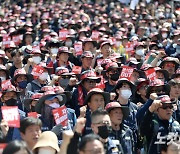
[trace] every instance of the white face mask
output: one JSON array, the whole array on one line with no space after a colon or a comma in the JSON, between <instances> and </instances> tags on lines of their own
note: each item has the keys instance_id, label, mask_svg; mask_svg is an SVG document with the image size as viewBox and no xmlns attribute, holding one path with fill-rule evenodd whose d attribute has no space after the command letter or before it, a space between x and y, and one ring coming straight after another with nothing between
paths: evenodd
<instances>
[{"instance_id":1,"label":"white face mask","mask_svg":"<svg viewBox=\"0 0 180 154\"><path fill-rule=\"evenodd\" d=\"M72 42L70 41L68 42L66 42L65 45L67 47L71 47L72 46Z\"/></svg>"},{"instance_id":2,"label":"white face mask","mask_svg":"<svg viewBox=\"0 0 180 154\"><path fill-rule=\"evenodd\" d=\"M138 49L140 50L136 50L136 54L140 56L143 56L144 54L144 50L142 49Z\"/></svg>"},{"instance_id":3,"label":"white face mask","mask_svg":"<svg viewBox=\"0 0 180 154\"><path fill-rule=\"evenodd\" d=\"M167 33L163 33L162 36L163 38L167 38L168 34L167 36Z\"/></svg>"},{"instance_id":4,"label":"white face mask","mask_svg":"<svg viewBox=\"0 0 180 154\"><path fill-rule=\"evenodd\" d=\"M132 94L131 90L127 89L123 90L120 91L121 95L124 99L129 99Z\"/></svg>"},{"instance_id":5,"label":"white face mask","mask_svg":"<svg viewBox=\"0 0 180 154\"><path fill-rule=\"evenodd\" d=\"M45 81L48 77L48 73L47 72L43 72L40 76L40 78L39 76L40 80Z\"/></svg>"},{"instance_id":6,"label":"white face mask","mask_svg":"<svg viewBox=\"0 0 180 154\"><path fill-rule=\"evenodd\" d=\"M0 78L1 80L2 81L6 80L6 77L1 76Z\"/></svg>"},{"instance_id":7,"label":"white face mask","mask_svg":"<svg viewBox=\"0 0 180 154\"><path fill-rule=\"evenodd\" d=\"M151 32L155 32L156 30L156 28L155 27L151 27Z\"/></svg>"},{"instance_id":8,"label":"white face mask","mask_svg":"<svg viewBox=\"0 0 180 154\"><path fill-rule=\"evenodd\" d=\"M59 108L60 106L60 104L58 103L53 103L48 105L51 107L54 108Z\"/></svg>"},{"instance_id":9,"label":"white face mask","mask_svg":"<svg viewBox=\"0 0 180 154\"><path fill-rule=\"evenodd\" d=\"M32 57L33 61L35 64L39 64L41 61L41 57L37 56L33 56L35 57Z\"/></svg>"},{"instance_id":10,"label":"white face mask","mask_svg":"<svg viewBox=\"0 0 180 154\"><path fill-rule=\"evenodd\" d=\"M53 54L57 54L58 52L58 48L51 48L51 53Z\"/></svg>"},{"instance_id":11,"label":"white face mask","mask_svg":"<svg viewBox=\"0 0 180 154\"><path fill-rule=\"evenodd\" d=\"M51 148L52 147L42 147L44 148L39 148L38 153L39 154L55 154L56 150Z\"/></svg>"}]
</instances>

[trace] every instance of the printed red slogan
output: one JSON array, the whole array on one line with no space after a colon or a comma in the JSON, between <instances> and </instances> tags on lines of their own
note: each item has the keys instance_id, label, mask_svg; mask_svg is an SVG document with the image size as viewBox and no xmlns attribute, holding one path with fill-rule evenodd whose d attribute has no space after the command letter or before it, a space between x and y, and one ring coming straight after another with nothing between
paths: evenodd
<instances>
[{"instance_id":1,"label":"printed red slogan","mask_svg":"<svg viewBox=\"0 0 180 154\"><path fill-rule=\"evenodd\" d=\"M154 68L151 68L147 70L146 69L145 73L147 77L150 81L152 81L156 79L157 79L156 73Z\"/></svg>"},{"instance_id":2,"label":"printed red slogan","mask_svg":"<svg viewBox=\"0 0 180 154\"><path fill-rule=\"evenodd\" d=\"M69 33L70 32L66 29L61 29L59 32L59 39L61 40L65 40L66 38Z\"/></svg>"},{"instance_id":3,"label":"printed red slogan","mask_svg":"<svg viewBox=\"0 0 180 154\"><path fill-rule=\"evenodd\" d=\"M127 66L123 66L123 68L121 72L120 78L127 78L129 81L131 78L131 76L133 72L134 68Z\"/></svg>"},{"instance_id":4,"label":"printed red slogan","mask_svg":"<svg viewBox=\"0 0 180 154\"><path fill-rule=\"evenodd\" d=\"M28 115L28 117L31 117L38 118L38 113L36 112L29 112Z\"/></svg>"},{"instance_id":5,"label":"printed red slogan","mask_svg":"<svg viewBox=\"0 0 180 154\"><path fill-rule=\"evenodd\" d=\"M67 126L68 122L67 110L66 106L62 106L62 107L52 110L54 118L55 121L57 125L60 124L63 126Z\"/></svg>"},{"instance_id":6,"label":"printed red slogan","mask_svg":"<svg viewBox=\"0 0 180 154\"><path fill-rule=\"evenodd\" d=\"M18 107L16 106L2 106L2 115L4 120L7 121L9 127L14 127L19 128L20 126L20 116L18 111Z\"/></svg>"}]
</instances>

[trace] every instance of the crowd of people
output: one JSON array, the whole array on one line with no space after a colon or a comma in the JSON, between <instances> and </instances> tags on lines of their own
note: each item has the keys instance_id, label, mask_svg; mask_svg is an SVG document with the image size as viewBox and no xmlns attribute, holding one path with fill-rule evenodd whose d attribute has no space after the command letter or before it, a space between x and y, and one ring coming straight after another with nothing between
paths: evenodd
<instances>
[{"instance_id":1,"label":"crowd of people","mask_svg":"<svg viewBox=\"0 0 180 154\"><path fill-rule=\"evenodd\" d=\"M15 1L0 1L0 106L0 147L4 154L67 154L162 154L180 154L180 149L180 69L179 65L180 45L180 2L173 0L69 0L21 0Z\"/></svg>"}]
</instances>

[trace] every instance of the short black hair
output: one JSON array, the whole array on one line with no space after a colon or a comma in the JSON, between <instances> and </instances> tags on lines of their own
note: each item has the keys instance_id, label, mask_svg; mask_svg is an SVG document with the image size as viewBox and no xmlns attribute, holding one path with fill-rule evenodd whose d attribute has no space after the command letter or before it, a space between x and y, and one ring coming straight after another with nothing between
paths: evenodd
<instances>
[{"instance_id":1,"label":"short black hair","mask_svg":"<svg viewBox=\"0 0 180 154\"><path fill-rule=\"evenodd\" d=\"M89 142L96 141L94 140L99 140L100 142L100 139L98 135L93 134L89 134L85 136L84 136L79 144L79 151L81 151L85 150L86 144Z\"/></svg>"},{"instance_id":2,"label":"short black hair","mask_svg":"<svg viewBox=\"0 0 180 154\"><path fill-rule=\"evenodd\" d=\"M22 120L21 120L20 124L20 128L19 129L21 133L25 134L26 128L33 125L37 125L41 128L42 127L42 123L40 119L35 118L31 117L27 117L25 118Z\"/></svg>"},{"instance_id":3,"label":"short black hair","mask_svg":"<svg viewBox=\"0 0 180 154\"><path fill-rule=\"evenodd\" d=\"M10 142L5 148L2 154L13 154L17 152L22 149L24 149L27 153L28 154L32 154L32 152L28 149L27 145L24 141L14 140L15 141Z\"/></svg>"},{"instance_id":4,"label":"short black hair","mask_svg":"<svg viewBox=\"0 0 180 154\"><path fill-rule=\"evenodd\" d=\"M91 118L92 124L94 120L97 119L97 116L102 116L109 115L107 111L106 110L98 109L94 111L91 115Z\"/></svg>"},{"instance_id":5,"label":"short black hair","mask_svg":"<svg viewBox=\"0 0 180 154\"><path fill-rule=\"evenodd\" d=\"M18 54L23 55L23 52L20 50L16 49L11 52L11 57L12 57L16 56L16 54L20 53Z\"/></svg>"}]
</instances>

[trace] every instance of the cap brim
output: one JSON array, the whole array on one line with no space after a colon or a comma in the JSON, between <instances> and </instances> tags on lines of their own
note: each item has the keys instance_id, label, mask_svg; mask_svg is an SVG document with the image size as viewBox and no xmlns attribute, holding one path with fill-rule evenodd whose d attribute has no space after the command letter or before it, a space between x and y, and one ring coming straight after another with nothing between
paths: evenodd
<instances>
[{"instance_id":1,"label":"cap brim","mask_svg":"<svg viewBox=\"0 0 180 154\"><path fill-rule=\"evenodd\" d=\"M96 83L100 83L101 79L100 77L87 77L77 83L78 84L80 84L86 79L96 80Z\"/></svg>"},{"instance_id":2,"label":"cap brim","mask_svg":"<svg viewBox=\"0 0 180 154\"><path fill-rule=\"evenodd\" d=\"M49 94L44 96L43 96L39 99L37 103L36 102L35 111L40 114L41 114L41 111L44 101L48 99L48 97L55 96L60 100L59 97L60 96L64 97L63 98L63 100L59 102L62 104L65 104L66 102L66 95L64 94Z\"/></svg>"},{"instance_id":3,"label":"cap brim","mask_svg":"<svg viewBox=\"0 0 180 154\"><path fill-rule=\"evenodd\" d=\"M21 75L25 75L27 78L28 83L32 81L33 79L33 75L31 74L17 74L16 76L11 79L11 82L13 86L16 86L15 82L17 78Z\"/></svg>"},{"instance_id":4,"label":"cap brim","mask_svg":"<svg viewBox=\"0 0 180 154\"><path fill-rule=\"evenodd\" d=\"M107 109L108 114L112 109L117 108L121 108L123 113L123 120L127 118L129 115L130 111L128 107L126 106L123 106L119 107L111 107Z\"/></svg>"},{"instance_id":5,"label":"cap brim","mask_svg":"<svg viewBox=\"0 0 180 154\"><path fill-rule=\"evenodd\" d=\"M109 103L110 101L110 93L106 92L101 92L93 91L89 93L86 97L84 104L86 104L87 105L92 95L97 94L101 94L104 98L105 105Z\"/></svg>"},{"instance_id":6,"label":"cap brim","mask_svg":"<svg viewBox=\"0 0 180 154\"><path fill-rule=\"evenodd\" d=\"M120 89L119 88L122 83L126 83L130 85L132 93L134 93L136 89L135 85L131 82L126 79L120 79L114 88L113 88L112 92L116 92L116 89Z\"/></svg>"}]
</instances>

